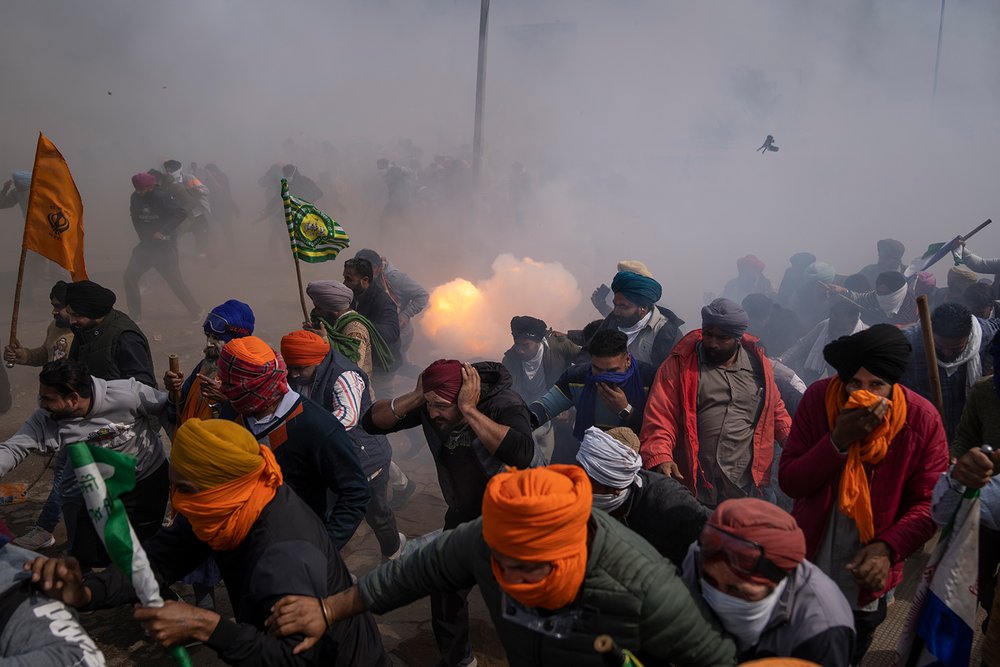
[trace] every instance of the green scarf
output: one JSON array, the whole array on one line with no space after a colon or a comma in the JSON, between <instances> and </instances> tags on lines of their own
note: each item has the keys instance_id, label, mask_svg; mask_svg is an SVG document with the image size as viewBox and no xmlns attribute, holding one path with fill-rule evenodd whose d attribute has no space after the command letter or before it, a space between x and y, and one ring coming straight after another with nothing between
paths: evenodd
<instances>
[{"instance_id":1,"label":"green scarf","mask_svg":"<svg viewBox=\"0 0 1000 667\"><path fill-rule=\"evenodd\" d=\"M343 333L342 329L352 322L359 321L368 331L372 349L373 369L388 371L392 369L395 361L394 356L382 337L371 321L355 311L349 311L337 319L335 325L331 323L314 309L311 315L312 319L317 319L322 323L328 334L331 344L336 350L356 363L360 365L360 341Z\"/></svg>"}]
</instances>

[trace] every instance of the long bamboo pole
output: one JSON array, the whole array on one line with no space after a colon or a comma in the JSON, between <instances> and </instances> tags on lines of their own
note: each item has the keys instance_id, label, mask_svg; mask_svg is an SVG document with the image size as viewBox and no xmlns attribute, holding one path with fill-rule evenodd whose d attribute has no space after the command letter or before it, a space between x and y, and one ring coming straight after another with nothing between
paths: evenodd
<instances>
[{"instance_id":1,"label":"long bamboo pole","mask_svg":"<svg viewBox=\"0 0 1000 667\"><path fill-rule=\"evenodd\" d=\"M927 296L923 295L917 298L917 303L923 338L930 386L931 400L943 418L943 402L941 385L934 342L930 311Z\"/></svg>"}]
</instances>

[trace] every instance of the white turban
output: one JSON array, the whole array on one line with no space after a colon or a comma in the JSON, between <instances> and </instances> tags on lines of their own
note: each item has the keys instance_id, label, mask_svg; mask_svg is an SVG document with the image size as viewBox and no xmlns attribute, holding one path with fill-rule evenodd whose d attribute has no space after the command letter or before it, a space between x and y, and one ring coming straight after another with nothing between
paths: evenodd
<instances>
[{"instance_id":1,"label":"white turban","mask_svg":"<svg viewBox=\"0 0 1000 667\"><path fill-rule=\"evenodd\" d=\"M626 445L600 429L592 426L585 431L576 459L589 477L601 484L616 489L625 489L633 485L642 486L642 481L639 472L642 466L642 461L639 454Z\"/></svg>"}]
</instances>

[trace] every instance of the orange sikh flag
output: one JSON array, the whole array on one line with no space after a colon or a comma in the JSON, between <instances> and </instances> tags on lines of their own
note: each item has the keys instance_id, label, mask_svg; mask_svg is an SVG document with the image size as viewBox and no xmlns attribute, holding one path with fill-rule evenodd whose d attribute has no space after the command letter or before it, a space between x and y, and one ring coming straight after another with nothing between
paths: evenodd
<instances>
[{"instance_id":1,"label":"orange sikh flag","mask_svg":"<svg viewBox=\"0 0 1000 667\"><path fill-rule=\"evenodd\" d=\"M70 272L73 281L87 280L84 258L84 237L82 200L63 156L49 139L40 132L35 157L23 241L24 250L30 249L58 264Z\"/></svg>"}]
</instances>

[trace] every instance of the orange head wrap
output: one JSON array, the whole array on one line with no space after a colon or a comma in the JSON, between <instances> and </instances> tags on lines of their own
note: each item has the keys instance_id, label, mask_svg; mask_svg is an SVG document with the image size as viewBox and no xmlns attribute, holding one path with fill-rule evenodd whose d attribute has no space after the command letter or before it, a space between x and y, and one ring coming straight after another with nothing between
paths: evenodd
<instances>
[{"instance_id":1,"label":"orange head wrap","mask_svg":"<svg viewBox=\"0 0 1000 667\"><path fill-rule=\"evenodd\" d=\"M551 563L553 569L545 578L533 583L508 583L494 558L492 562L493 575L503 590L523 605L553 610L566 606L576 598L584 578L587 558L587 524L591 513L592 489L586 473L577 465L553 465L546 467L497 474L488 483L483 500L483 538L490 547L504 556L522 561Z\"/></svg>"},{"instance_id":2,"label":"orange head wrap","mask_svg":"<svg viewBox=\"0 0 1000 667\"><path fill-rule=\"evenodd\" d=\"M287 364L296 367L316 366L322 362L330 351L330 344L314 332L303 330L297 330L282 337L280 347L281 354Z\"/></svg>"},{"instance_id":3,"label":"orange head wrap","mask_svg":"<svg viewBox=\"0 0 1000 667\"><path fill-rule=\"evenodd\" d=\"M867 544L875 535L869 485L864 464L877 465L885 458L889 445L905 424L907 413L907 404L901 387L898 383L893 385L891 400L887 400L889 408L882 422L864 440L849 444L847 460L841 478L838 498L840 510L847 516L853 518L858 528L861 544ZM833 376L827 388L825 398L829 427L832 432L841 411L866 408L876 404L882 398L863 389L848 394L847 401L843 402L844 385L838 376Z\"/></svg>"},{"instance_id":4,"label":"orange head wrap","mask_svg":"<svg viewBox=\"0 0 1000 667\"><path fill-rule=\"evenodd\" d=\"M193 418L184 422L175 434L171 451L171 468L202 490L196 493L186 493L174 490L171 496L172 507L189 521L196 536L217 551L232 550L242 542L266 505L273 499L284 478L270 448L259 445L251 433L237 423L226 420Z\"/></svg>"}]
</instances>

